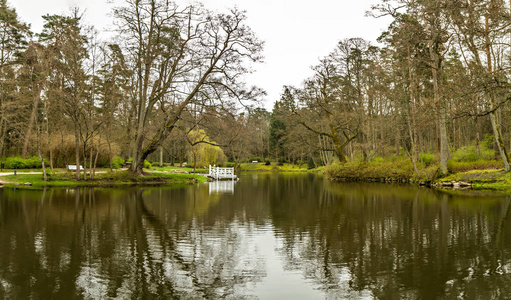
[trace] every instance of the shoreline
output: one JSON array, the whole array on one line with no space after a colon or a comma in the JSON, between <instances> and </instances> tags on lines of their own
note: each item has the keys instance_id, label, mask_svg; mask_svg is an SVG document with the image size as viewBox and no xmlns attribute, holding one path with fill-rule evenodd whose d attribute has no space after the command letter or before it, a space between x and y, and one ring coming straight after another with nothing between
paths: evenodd
<instances>
[{"instance_id":1,"label":"shoreline","mask_svg":"<svg viewBox=\"0 0 511 300\"><path fill-rule=\"evenodd\" d=\"M124 170L111 172L107 171L96 172L95 179L80 180L78 181L74 179L74 174L67 172L58 172L48 173L48 181L43 181L42 176L42 172L20 172L15 175L11 172L5 173L0 173L0 186L8 188L12 187L23 188L64 187L62 188L73 187L115 187L138 186L155 186L172 185L193 184L207 181L206 176L195 174L159 172L148 172L142 176L138 176L131 174Z\"/></svg>"},{"instance_id":2,"label":"shoreline","mask_svg":"<svg viewBox=\"0 0 511 300\"><path fill-rule=\"evenodd\" d=\"M503 191L511 191L511 174L506 172L502 169L485 169L483 170L473 170L462 172L453 173L443 177L436 178L432 180L426 180L418 178L414 176L386 177L367 177L362 175L360 176L340 176L330 177L324 174L328 180L335 182L358 182L399 183L417 184L417 185L431 188L446 189L463 189Z\"/></svg>"}]
</instances>

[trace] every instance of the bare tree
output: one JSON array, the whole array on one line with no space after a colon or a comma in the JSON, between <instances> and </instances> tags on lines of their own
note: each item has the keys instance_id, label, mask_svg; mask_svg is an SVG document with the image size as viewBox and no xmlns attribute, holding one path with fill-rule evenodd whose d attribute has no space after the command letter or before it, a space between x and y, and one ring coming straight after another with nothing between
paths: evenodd
<instances>
[{"instance_id":1,"label":"bare tree","mask_svg":"<svg viewBox=\"0 0 511 300\"><path fill-rule=\"evenodd\" d=\"M146 157L155 151L169 135L175 127L186 107L198 99L199 95L212 101L232 98L239 99L249 98L252 94L246 91L239 80L239 75L250 71L244 66L247 61L259 61L262 44L244 23L246 18L243 12L234 9L228 14L213 14L202 7L193 5L182 7L169 1L144 1L126 0L126 6L115 9L115 14L123 41L123 46L134 70L134 97L136 105L136 140L131 171L141 175ZM157 131L151 135L147 129L153 120L154 111L157 104L164 116L156 127Z\"/></svg>"}]
</instances>

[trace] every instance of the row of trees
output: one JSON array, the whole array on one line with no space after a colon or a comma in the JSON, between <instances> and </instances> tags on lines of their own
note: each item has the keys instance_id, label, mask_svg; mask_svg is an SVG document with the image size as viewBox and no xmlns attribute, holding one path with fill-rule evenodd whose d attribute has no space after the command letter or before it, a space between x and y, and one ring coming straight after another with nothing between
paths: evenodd
<instances>
[{"instance_id":1,"label":"row of trees","mask_svg":"<svg viewBox=\"0 0 511 300\"><path fill-rule=\"evenodd\" d=\"M330 163L335 157L342 163L354 159L368 160L380 156L408 154L418 173L424 153L438 153L441 173L447 172L447 160L454 150L467 145L479 145L485 135L493 135L495 149L506 170L510 169L507 146L511 141L508 83L511 45L511 4L496 0L406 0L384 1L370 12L374 17L391 16L394 20L380 38L381 48L359 38L343 39L332 52L312 68L314 73L299 87L286 87L271 113L246 103L264 94L260 89L245 86L242 75L251 71L250 65L261 61L262 43L246 25L244 12L233 10L226 14L213 13L199 5L180 6L171 2L151 0L127 0L112 12L116 21L116 35L105 42L94 28L82 24L80 11L74 10L68 15L44 16L45 24L41 33L33 34L4 0L0 0L1 43L0 64L0 155L38 155L47 158L51 166L71 163L95 166L98 161L108 161L114 154L133 158L132 171L141 174L144 160L189 161L217 159L239 161L254 156L294 161L308 159L317 165Z\"/></svg>"},{"instance_id":2,"label":"row of trees","mask_svg":"<svg viewBox=\"0 0 511 300\"><path fill-rule=\"evenodd\" d=\"M342 164L351 157L366 160L379 156L408 153L417 172L420 167L421 153L438 153L441 173L447 173L447 161L453 150L472 144L479 145L485 134L491 134L494 138L496 151L506 170L510 170L508 148L511 138L509 111L510 89L511 18L510 3L497 0L395 0L376 5L369 14L375 17L391 16L394 20L379 39L383 46L377 47L360 38L343 39L332 52L313 67L314 74L299 87L286 87L281 99L274 105L271 136L276 155L290 157L300 152L328 163L334 155Z\"/></svg>"},{"instance_id":3,"label":"row of trees","mask_svg":"<svg viewBox=\"0 0 511 300\"><path fill-rule=\"evenodd\" d=\"M222 143L230 159L240 154L242 144L249 136L243 133L248 123L240 111L252 108L247 103L256 99L262 92L256 88L246 86L241 78L251 70L249 65L261 61L262 43L245 24L245 14L235 9L223 14L209 11L199 4L183 6L167 1L145 0L126 0L122 6L113 9L117 33L106 41L101 40L102 35L94 27L83 24L81 11L74 9L67 15L45 15L42 33L35 34L18 17L15 10L9 7L6 0L0 0L0 116L0 156L18 155L27 156L38 153L41 158L49 158L50 165L74 164L94 167L99 160L109 160L115 154L133 158L131 171L140 174L145 160L151 155L166 155L182 161L195 145ZM223 132L212 138L199 133L206 129L210 132ZM232 133L226 128L238 128ZM76 178L80 180L80 173L77 169Z\"/></svg>"}]
</instances>

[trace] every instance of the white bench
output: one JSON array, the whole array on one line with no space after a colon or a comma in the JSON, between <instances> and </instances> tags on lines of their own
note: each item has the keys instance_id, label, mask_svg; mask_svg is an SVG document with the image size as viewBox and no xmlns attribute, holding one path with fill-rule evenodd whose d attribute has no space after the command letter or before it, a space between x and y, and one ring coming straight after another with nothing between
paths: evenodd
<instances>
[{"instance_id":1,"label":"white bench","mask_svg":"<svg viewBox=\"0 0 511 300\"><path fill-rule=\"evenodd\" d=\"M67 165L67 170L70 171L76 171L77 169L76 165ZM79 166L80 170L84 170L84 169L81 165Z\"/></svg>"}]
</instances>

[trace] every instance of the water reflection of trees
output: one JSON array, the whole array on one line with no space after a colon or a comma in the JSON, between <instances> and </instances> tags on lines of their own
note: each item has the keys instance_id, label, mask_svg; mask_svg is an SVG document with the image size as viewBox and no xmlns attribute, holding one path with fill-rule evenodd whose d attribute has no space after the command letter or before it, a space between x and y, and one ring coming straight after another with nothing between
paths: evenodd
<instances>
[{"instance_id":1,"label":"water reflection of trees","mask_svg":"<svg viewBox=\"0 0 511 300\"><path fill-rule=\"evenodd\" d=\"M210 299L236 297L241 291L246 282L257 282L264 274L264 262L256 257L245 257L242 250L251 244L246 241L251 229L247 226L238 226L230 219L228 224L221 220L210 223L200 216L206 205L215 205L213 200L210 204L202 194L208 194L208 190L200 188L174 191L157 189L145 191L138 189L119 191L107 191L87 189L15 192L6 190L0 202L0 242L3 246L0 256L0 298L28 299L33 298L97 298L114 297L121 298ZM208 234L203 230L208 222Z\"/></svg>"},{"instance_id":2,"label":"water reflection of trees","mask_svg":"<svg viewBox=\"0 0 511 300\"><path fill-rule=\"evenodd\" d=\"M511 226L509 218L510 198L499 196L468 197L462 194L450 194L406 186L349 184L331 183L313 175L284 175L258 174L252 175L237 183L234 194L209 195L208 185L177 189L154 188L117 190L87 189L24 191L0 190L0 244L0 298L95 298L108 297L125 298L236 299L250 294L250 287L262 280L267 266L255 238L262 230L272 229L277 239L277 248L287 270L299 271L323 290L328 299L357 298L367 295L382 298L452 298L462 295L467 298L506 298L511 291L510 272Z\"/></svg>"},{"instance_id":3,"label":"water reflection of trees","mask_svg":"<svg viewBox=\"0 0 511 300\"><path fill-rule=\"evenodd\" d=\"M315 279L322 287L330 298L356 297L369 290L377 298L455 298L461 294L469 298L489 299L503 297L511 293L511 233L509 219L509 197L489 196L482 198L472 198L465 195L454 195L406 186L343 184L325 182L325 187L315 189L315 195L304 193L300 186L305 183L290 181L275 190L271 199L275 225L284 244L283 248L288 268L301 269L306 277ZM279 193L286 194L288 198L278 197Z\"/></svg>"}]
</instances>

